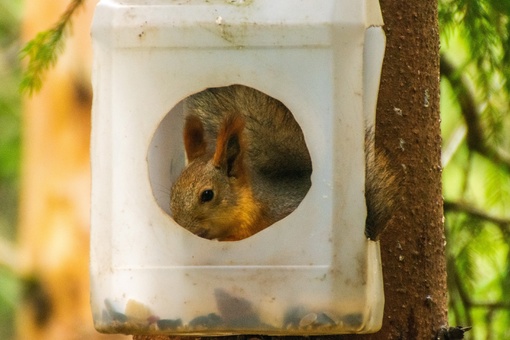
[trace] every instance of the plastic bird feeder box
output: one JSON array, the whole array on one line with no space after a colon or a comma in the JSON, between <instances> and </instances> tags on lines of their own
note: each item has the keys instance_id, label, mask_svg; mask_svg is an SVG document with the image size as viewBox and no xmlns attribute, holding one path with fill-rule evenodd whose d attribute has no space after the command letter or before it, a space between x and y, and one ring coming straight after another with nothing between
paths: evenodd
<instances>
[{"instance_id":1,"label":"plastic bird feeder box","mask_svg":"<svg viewBox=\"0 0 510 340\"><path fill-rule=\"evenodd\" d=\"M100 331L110 333L157 333L189 335L255 334L288 335L366 333L377 331L381 327L384 301L379 244L366 239L364 232L366 213L364 190L364 136L366 127L374 125L376 101L385 42L378 0L101 0L97 6L92 31L95 54L93 78L94 91L92 145L91 301L95 327ZM290 110L302 129L313 165L310 189L295 211L266 229L241 241L225 242L197 237L173 221L169 207L170 189L185 165L182 131L184 118L182 100L207 88L241 84L258 90L280 101Z\"/></svg>"}]
</instances>

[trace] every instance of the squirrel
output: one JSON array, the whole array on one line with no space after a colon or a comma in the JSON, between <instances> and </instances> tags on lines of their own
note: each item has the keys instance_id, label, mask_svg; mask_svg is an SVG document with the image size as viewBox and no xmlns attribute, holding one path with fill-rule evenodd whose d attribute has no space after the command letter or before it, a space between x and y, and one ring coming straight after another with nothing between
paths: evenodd
<instances>
[{"instance_id":1,"label":"squirrel","mask_svg":"<svg viewBox=\"0 0 510 340\"><path fill-rule=\"evenodd\" d=\"M288 108L277 100L261 92L242 85L232 85L227 87L210 88L188 97L184 105L186 113L183 137L188 164L173 186L171 192L171 208L174 220L189 231L203 238L230 241L243 239L260 231L294 211L307 193L311 185L312 162L301 129Z\"/></svg>"},{"instance_id":2,"label":"squirrel","mask_svg":"<svg viewBox=\"0 0 510 340\"><path fill-rule=\"evenodd\" d=\"M210 88L190 96L184 100L185 120L183 135L184 146L188 164L172 187L170 205L174 221L199 237L223 241L235 241L244 239L266 228L295 210L307 193L311 185L312 163L301 128L287 107L279 101L255 89L241 85L233 85L225 87ZM390 218L395 199L385 197L388 184L392 189L395 176L387 170L388 162L383 153L374 152L373 133L369 129L366 139L367 160L366 197L368 212L365 232L368 238L376 240L380 232L380 220L385 224ZM381 177L386 183L379 183Z\"/></svg>"}]
</instances>

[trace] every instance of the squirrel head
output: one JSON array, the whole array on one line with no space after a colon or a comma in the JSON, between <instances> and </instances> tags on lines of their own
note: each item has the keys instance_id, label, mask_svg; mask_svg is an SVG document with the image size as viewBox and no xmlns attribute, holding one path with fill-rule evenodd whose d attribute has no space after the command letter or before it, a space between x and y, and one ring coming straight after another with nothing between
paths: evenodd
<instances>
[{"instance_id":1,"label":"squirrel head","mask_svg":"<svg viewBox=\"0 0 510 340\"><path fill-rule=\"evenodd\" d=\"M204 129L199 117L191 115L187 117L184 129L184 143L188 164L172 188L171 199L171 208L174 220L184 228L201 237L209 239L228 240L239 240L253 234L251 228L261 212L254 199L250 185L250 177L244 160L246 147L243 132L245 123L243 118L239 115L232 114L226 116L218 134L214 154L208 153Z\"/></svg>"}]
</instances>

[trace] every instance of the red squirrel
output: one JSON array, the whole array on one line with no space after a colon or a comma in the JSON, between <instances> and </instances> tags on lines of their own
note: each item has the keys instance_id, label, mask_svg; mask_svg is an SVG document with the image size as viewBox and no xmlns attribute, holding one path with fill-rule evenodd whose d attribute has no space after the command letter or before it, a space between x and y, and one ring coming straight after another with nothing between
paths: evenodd
<instances>
[{"instance_id":1,"label":"red squirrel","mask_svg":"<svg viewBox=\"0 0 510 340\"><path fill-rule=\"evenodd\" d=\"M188 164L171 189L171 209L174 220L184 228L203 238L224 241L242 240L264 229L294 211L305 196L311 185L312 162L301 129L288 108L277 100L255 89L240 85L233 85L225 87L210 88L189 97L185 100L186 115L183 136ZM376 239L379 234L380 221L385 224L391 215L394 198L381 202L379 196L388 194L388 185L393 190L394 175L386 170L388 161L381 153L373 152L373 133L368 131L366 140L367 160L366 192L368 212L366 230L367 238ZM376 184L381 177L385 180L384 186Z\"/></svg>"}]
</instances>

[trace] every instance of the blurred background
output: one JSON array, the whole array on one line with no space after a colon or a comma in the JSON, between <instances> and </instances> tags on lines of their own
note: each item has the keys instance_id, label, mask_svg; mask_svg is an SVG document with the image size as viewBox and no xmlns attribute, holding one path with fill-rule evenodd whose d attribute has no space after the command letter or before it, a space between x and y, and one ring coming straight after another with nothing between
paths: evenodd
<instances>
[{"instance_id":1,"label":"blurred background","mask_svg":"<svg viewBox=\"0 0 510 340\"><path fill-rule=\"evenodd\" d=\"M52 0L0 0L0 339L73 339L118 338L114 336L101 336L93 330L88 303L88 248L90 175L89 164L90 113L92 94L90 83L91 52L89 29L95 0L76 1ZM451 325L474 326L466 336L471 339L510 339L510 97L510 1L492 0L439 0L441 45L441 106L443 145L443 180L449 292L449 316ZM19 54L24 45L40 32L54 27L70 3L82 3L72 17L72 25L65 36L65 47L57 62L45 76L41 90L30 95L20 95L19 88L23 75Z\"/></svg>"}]
</instances>

